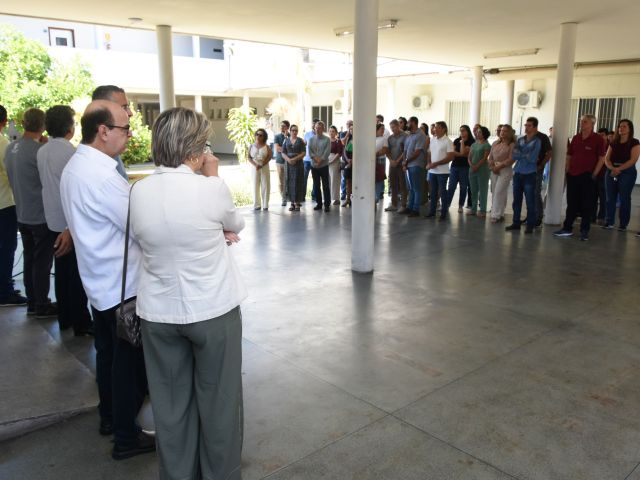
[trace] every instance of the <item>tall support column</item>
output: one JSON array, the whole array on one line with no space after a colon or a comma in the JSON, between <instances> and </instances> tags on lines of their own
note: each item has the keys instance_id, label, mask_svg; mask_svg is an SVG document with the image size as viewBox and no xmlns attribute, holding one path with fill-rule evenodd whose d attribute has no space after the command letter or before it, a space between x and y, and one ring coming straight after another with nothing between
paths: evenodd
<instances>
[{"instance_id":1,"label":"tall support column","mask_svg":"<svg viewBox=\"0 0 640 480\"><path fill-rule=\"evenodd\" d=\"M165 25L158 25L156 28L158 55L160 86L160 110L163 111L176 107L174 88L173 69L172 42L172 30L171 26Z\"/></svg>"},{"instance_id":2,"label":"tall support column","mask_svg":"<svg viewBox=\"0 0 640 480\"><path fill-rule=\"evenodd\" d=\"M352 175L353 179L352 246L352 271L363 273L373 272L374 244L374 215L375 195L374 191L375 171L375 135L375 123L377 92L378 10L379 0L355 0L355 7L353 104L354 118L354 163Z\"/></svg>"},{"instance_id":3,"label":"tall support column","mask_svg":"<svg viewBox=\"0 0 640 480\"><path fill-rule=\"evenodd\" d=\"M556 225L561 223L563 190L564 186L567 145L566 140L569 134L569 130L573 76L577 30L577 23L562 23L561 28L561 34L557 74L553 124L554 134L553 154L550 167L550 175L546 207L544 220L546 224Z\"/></svg>"},{"instance_id":4,"label":"tall support column","mask_svg":"<svg viewBox=\"0 0 640 480\"><path fill-rule=\"evenodd\" d=\"M505 82L504 95L502 104L501 119L501 124L507 124L512 125L513 113L514 90L515 86L515 80L509 80Z\"/></svg>"},{"instance_id":5,"label":"tall support column","mask_svg":"<svg viewBox=\"0 0 640 480\"><path fill-rule=\"evenodd\" d=\"M197 112L202 113L203 109L202 95L195 95L194 98L194 110Z\"/></svg>"},{"instance_id":6,"label":"tall support column","mask_svg":"<svg viewBox=\"0 0 640 480\"><path fill-rule=\"evenodd\" d=\"M471 104L470 105L470 118L469 122L472 128L476 124L480 123L481 103L482 82L483 72L483 66L477 66L473 68Z\"/></svg>"}]
</instances>

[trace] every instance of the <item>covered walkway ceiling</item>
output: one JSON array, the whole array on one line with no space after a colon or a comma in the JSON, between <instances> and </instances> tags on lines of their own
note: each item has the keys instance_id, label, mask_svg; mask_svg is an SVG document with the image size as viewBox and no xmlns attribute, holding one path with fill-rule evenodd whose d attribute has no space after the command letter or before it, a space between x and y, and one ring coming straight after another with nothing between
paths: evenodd
<instances>
[{"instance_id":1,"label":"covered walkway ceiling","mask_svg":"<svg viewBox=\"0 0 640 480\"><path fill-rule=\"evenodd\" d=\"M397 29L381 31L379 39L379 56L469 67L479 65L491 68L553 64L557 61L561 22L579 22L576 62L585 62L640 58L640 43L635 38L640 9L640 2L636 0L486 0L481 2L442 0L380 0L379 19L398 19ZM335 37L334 28L354 25L354 0L334 0L283 2L247 0L232 1L216 0L119 0L104 2L81 0L31 0L27 2L2 2L1 13L120 26L152 29L159 24L171 25L176 32L230 39L238 39L330 50L351 51L354 37ZM535 49L540 49L536 55L484 59L486 53ZM143 18L141 22L132 24L131 17Z\"/></svg>"}]
</instances>

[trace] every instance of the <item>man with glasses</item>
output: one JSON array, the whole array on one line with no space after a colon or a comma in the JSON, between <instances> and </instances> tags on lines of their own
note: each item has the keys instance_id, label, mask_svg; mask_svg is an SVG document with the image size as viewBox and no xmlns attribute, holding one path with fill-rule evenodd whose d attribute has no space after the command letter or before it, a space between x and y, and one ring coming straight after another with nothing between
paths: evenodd
<instances>
[{"instance_id":1,"label":"man with glasses","mask_svg":"<svg viewBox=\"0 0 640 480\"><path fill-rule=\"evenodd\" d=\"M154 439L141 431L135 420L146 393L146 378L142 348L134 346L116 336L116 309L120 303L124 247L130 185L118 172L114 158L124 151L131 135L127 112L115 102L99 100L91 103L85 111L81 121L82 141L62 173L60 191L64 214L75 245L80 276L93 311L96 354L96 373L99 395L100 435L114 435L112 458L119 460L155 450ZM140 247L129 237L127 273L125 300L135 297L141 257Z\"/></svg>"},{"instance_id":2,"label":"man with glasses","mask_svg":"<svg viewBox=\"0 0 640 480\"><path fill-rule=\"evenodd\" d=\"M133 117L133 112L132 112L124 89L114 85L102 85L95 89L92 95L92 100L107 100L118 104L126 113L129 118ZM126 172L124 164L119 155L113 158L117 163L117 170L120 175L128 181L128 176Z\"/></svg>"},{"instance_id":3,"label":"man with glasses","mask_svg":"<svg viewBox=\"0 0 640 480\"><path fill-rule=\"evenodd\" d=\"M523 196L526 198L527 213L525 234L529 234L533 233L537 218L536 213L536 204L535 193L538 159L541 148L541 141L537 134L537 120L533 117L529 117L525 124L525 135L519 138L516 143L513 150L512 157L515 162L513 182L513 220L512 224L506 227L506 231L519 231L521 224L521 212Z\"/></svg>"}]
</instances>

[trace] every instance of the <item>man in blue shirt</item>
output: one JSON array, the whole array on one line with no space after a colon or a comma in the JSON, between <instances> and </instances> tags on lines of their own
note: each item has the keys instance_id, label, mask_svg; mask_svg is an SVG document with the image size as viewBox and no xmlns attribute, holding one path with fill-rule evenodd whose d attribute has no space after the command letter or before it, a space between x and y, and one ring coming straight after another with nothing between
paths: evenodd
<instances>
[{"instance_id":1,"label":"man in blue shirt","mask_svg":"<svg viewBox=\"0 0 640 480\"><path fill-rule=\"evenodd\" d=\"M536 135L537 131L534 117L529 117L525 124L525 136L520 137L515 144L512 155L515 164L513 182L513 223L506 228L507 231L520 231L521 219L522 197L525 196L527 208L526 227L525 233L529 234L533 233L537 218L536 213L535 190L538 159L540 151L542 146L540 138Z\"/></svg>"},{"instance_id":2,"label":"man in blue shirt","mask_svg":"<svg viewBox=\"0 0 640 480\"><path fill-rule=\"evenodd\" d=\"M306 154L303 159L304 167L304 185L305 199L306 197L308 176L311 171L312 167L312 161L311 157L309 153L309 142L311 138L315 136L315 129L316 125L320 120L316 118L313 121L312 127L310 131L305 132L304 137L304 141L306 145ZM315 200L315 192L312 191L312 200Z\"/></svg>"}]
</instances>

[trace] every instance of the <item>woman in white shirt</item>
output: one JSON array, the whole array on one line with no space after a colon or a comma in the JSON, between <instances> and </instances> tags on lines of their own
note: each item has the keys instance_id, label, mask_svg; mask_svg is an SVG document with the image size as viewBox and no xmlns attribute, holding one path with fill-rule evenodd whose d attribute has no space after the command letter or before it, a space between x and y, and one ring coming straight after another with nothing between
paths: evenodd
<instances>
[{"instance_id":1,"label":"woman in white shirt","mask_svg":"<svg viewBox=\"0 0 640 480\"><path fill-rule=\"evenodd\" d=\"M239 240L237 234L245 225L235 208L229 189L217 175L217 162L206 143L211 131L210 123L204 115L181 107L162 112L153 126L152 155L157 168L154 174L132 186L130 201L132 232L141 247L143 259L138 288L137 313L141 317L143 346L154 418L161 479L206 478L239 479L242 436L241 327L240 303L246 296L246 290L227 243Z\"/></svg>"},{"instance_id":2,"label":"woman in white shirt","mask_svg":"<svg viewBox=\"0 0 640 480\"><path fill-rule=\"evenodd\" d=\"M267 143L267 133L265 129L259 128L255 134L255 143L250 146L248 160L251 166L252 178L254 186L254 210L268 210L270 190L270 175L269 162L272 156L271 150Z\"/></svg>"}]
</instances>

